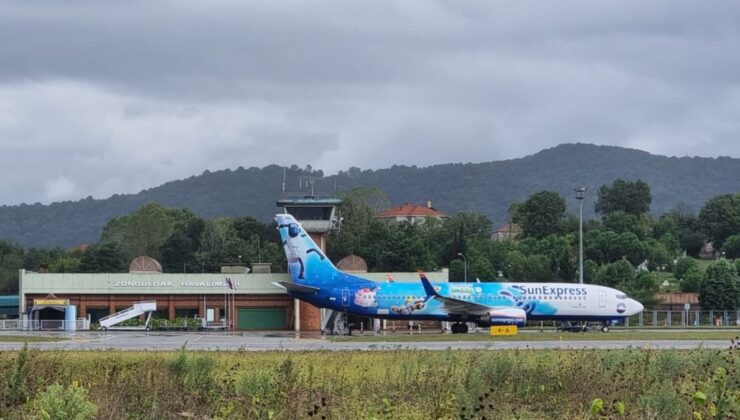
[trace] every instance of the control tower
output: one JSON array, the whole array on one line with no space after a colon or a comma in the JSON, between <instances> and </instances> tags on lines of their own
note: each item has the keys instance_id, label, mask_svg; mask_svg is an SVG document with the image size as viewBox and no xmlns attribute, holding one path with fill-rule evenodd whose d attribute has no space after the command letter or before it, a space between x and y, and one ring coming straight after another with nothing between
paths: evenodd
<instances>
[{"instance_id":1,"label":"control tower","mask_svg":"<svg viewBox=\"0 0 740 420\"><path fill-rule=\"evenodd\" d=\"M297 197L282 197L276 203L284 212L292 215L299 222L314 241L321 249L326 254L326 239L330 231L339 229L340 223L336 210L342 200L335 197L322 197L311 195ZM322 323L321 311L312 305L296 299L294 303L294 325L296 331L320 331Z\"/></svg>"}]
</instances>

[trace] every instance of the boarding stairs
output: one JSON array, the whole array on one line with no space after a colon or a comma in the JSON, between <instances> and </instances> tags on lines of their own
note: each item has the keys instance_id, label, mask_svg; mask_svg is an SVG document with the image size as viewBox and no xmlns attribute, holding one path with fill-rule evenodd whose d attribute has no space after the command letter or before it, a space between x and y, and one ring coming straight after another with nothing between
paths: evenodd
<instances>
[{"instance_id":1,"label":"boarding stairs","mask_svg":"<svg viewBox=\"0 0 740 420\"><path fill-rule=\"evenodd\" d=\"M134 303L133 306L100 319L99 323L102 330L117 329L135 329L148 330L152 312L156 311L157 309L156 301L144 301ZM146 313L148 313L144 326L126 327L114 327L114 325L139 316Z\"/></svg>"},{"instance_id":2,"label":"boarding stairs","mask_svg":"<svg viewBox=\"0 0 740 420\"><path fill-rule=\"evenodd\" d=\"M339 335L345 335L348 333L347 322L347 313L342 311L336 311L329 309L325 309L324 317L322 321L321 330L322 334Z\"/></svg>"}]
</instances>

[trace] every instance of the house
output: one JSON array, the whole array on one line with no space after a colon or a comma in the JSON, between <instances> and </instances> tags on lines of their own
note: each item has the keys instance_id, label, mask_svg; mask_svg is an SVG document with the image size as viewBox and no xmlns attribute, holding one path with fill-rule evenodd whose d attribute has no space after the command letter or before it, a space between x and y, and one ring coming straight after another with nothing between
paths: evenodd
<instances>
[{"instance_id":1,"label":"house","mask_svg":"<svg viewBox=\"0 0 740 420\"><path fill-rule=\"evenodd\" d=\"M404 222L412 224L424 222L428 218L433 218L442 221L448 215L439 211L432 207L431 201L427 201L427 207L418 205L406 203L402 205L388 209L376 214L374 218L387 222L395 222L397 223Z\"/></svg>"},{"instance_id":2,"label":"house","mask_svg":"<svg viewBox=\"0 0 740 420\"><path fill-rule=\"evenodd\" d=\"M522 232L520 225L513 223L509 223L502 226L493 231L491 238L493 240L500 241L512 239L514 238Z\"/></svg>"}]
</instances>

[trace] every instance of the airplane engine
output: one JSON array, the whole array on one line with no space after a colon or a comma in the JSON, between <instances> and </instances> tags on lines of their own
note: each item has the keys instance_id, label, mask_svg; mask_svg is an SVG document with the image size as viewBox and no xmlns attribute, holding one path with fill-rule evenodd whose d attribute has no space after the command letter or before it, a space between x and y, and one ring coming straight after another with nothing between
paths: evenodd
<instances>
[{"instance_id":1,"label":"airplane engine","mask_svg":"<svg viewBox=\"0 0 740 420\"><path fill-rule=\"evenodd\" d=\"M526 325L526 318L527 318L525 310L517 308L500 308L489 311L486 321L492 326L503 325L515 325L519 327L522 327Z\"/></svg>"}]
</instances>

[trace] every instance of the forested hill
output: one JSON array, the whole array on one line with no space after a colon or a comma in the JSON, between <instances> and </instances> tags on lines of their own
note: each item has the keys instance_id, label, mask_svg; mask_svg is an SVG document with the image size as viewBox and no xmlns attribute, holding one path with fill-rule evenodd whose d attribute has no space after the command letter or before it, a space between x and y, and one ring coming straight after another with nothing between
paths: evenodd
<instances>
[{"instance_id":1,"label":"forested hill","mask_svg":"<svg viewBox=\"0 0 740 420\"><path fill-rule=\"evenodd\" d=\"M505 222L507 209L512 202L524 200L532 193L543 190L558 191L566 197L572 212L578 210L572 189L581 184L590 188L584 206L585 215L591 216L597 188L619 177L629 180L642 179L650 184L653 195L652 213L660 214L680 203L697 212L709 198L720 194L740 191L740 159L726 158L677 158L652 155L641 151L616 147L581 144L564 144L520 159L474 164L445 164L421 168L400 166L375 171L353 168L325 178L321 172L295 167L287 169L287 190L298 190L300 177L315 176L315 193L329 194L359 186L376 186L385 191L392 204L408 202L422 204L431 199L435 208L451 213L465 211L486 213L496 225ZM261 169L257 168L216 171L169 183L131 195L117 195L99 200L89 198L75 202L0 207L0 238L13 241L25 246L69 246L96 242L105 223L113 217L129 213L150 201L173 207L188 207L203 217L250 215L264 221L271 220L277 209L275 203L281 192L283 168L273 165Z\"/></svg>"}]
</instances>

